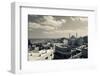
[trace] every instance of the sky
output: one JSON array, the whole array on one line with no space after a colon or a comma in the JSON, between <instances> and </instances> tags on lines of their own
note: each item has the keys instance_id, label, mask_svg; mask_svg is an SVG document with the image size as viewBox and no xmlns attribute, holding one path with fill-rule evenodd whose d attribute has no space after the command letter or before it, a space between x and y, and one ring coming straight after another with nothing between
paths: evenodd
<instances>
[{"instance_id":1,"label":"sky","mask_svg":"<svg viewBox=\"0 0 100 76\"><path fill-rule=\"evenodd\" d=\"M32 38L30 39L35 38L60 38L64 37L68 38L70 33L70 35L75 35L77 33L79 38L81 36L86 36L88 33L88 17L80 16L58 16L42 15L30 15L32 14L28 15L28 38Z\"/></svg>"}]
</instances>

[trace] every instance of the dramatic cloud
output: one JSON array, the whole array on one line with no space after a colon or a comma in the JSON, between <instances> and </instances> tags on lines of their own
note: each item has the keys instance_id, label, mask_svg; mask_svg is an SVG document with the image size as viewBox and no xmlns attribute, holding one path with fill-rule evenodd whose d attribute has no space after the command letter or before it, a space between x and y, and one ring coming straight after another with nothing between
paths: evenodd
<instances>
[{"instance_id":1,"label":"dramatic cloud","mask_svg":"<svg viewBox=\"0 0 100 76\"><path fill-rule=\"evenodd\" d=\"M87 35L88 29L88 19L87 17L75 16L50 16L34 15L28 15L28 32L29 38L56 38L63 37L67 37L69 33L72 34L78 33L79 36L82 36Z\"/></svg>"}]
</instances>

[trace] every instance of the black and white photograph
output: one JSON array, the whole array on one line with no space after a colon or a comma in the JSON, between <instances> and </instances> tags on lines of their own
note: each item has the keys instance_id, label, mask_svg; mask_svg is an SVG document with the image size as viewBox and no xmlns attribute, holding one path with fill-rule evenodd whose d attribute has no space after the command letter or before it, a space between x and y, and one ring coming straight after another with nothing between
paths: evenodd
<instances>
[{"instance_id":1,"label":"black and white photograph","mask_svg":"<svg viewBox=\"0 0 100 76\"><path fill-rule=\"evenodd\" d=\"M41 60L55 60L72 59L88 59L88 17L86 16L64 16L48 15L40 15L28 14L28 45L28 61Z\"/></svg>"}]
</instances>

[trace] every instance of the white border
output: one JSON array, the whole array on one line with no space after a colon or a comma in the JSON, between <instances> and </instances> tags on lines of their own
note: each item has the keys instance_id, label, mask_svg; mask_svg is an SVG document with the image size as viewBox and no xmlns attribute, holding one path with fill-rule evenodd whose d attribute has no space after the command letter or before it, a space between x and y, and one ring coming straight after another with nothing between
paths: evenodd
<instances>
[{"instance_id":1,"label":"white border","mask_svg":"<svg viewBox=\"0 0 100 76\"><path fill-rule=\"evenodd\" d=\"M93 50L94 49L95 51L95 48L92 47L94 46L90 44L95 43L92 41L96 38L93 37L96 35L95 26L95 11L97 11L93 8L89 8L77 7L73 6L75 7L68 6L68 8L62 8L42 7L43 6L39 7L35 7L34 4L22 3L12 3L12 52L11 56L12 54L12 58L11 60L12 64L11 64L12 66L11 71L14 73L30 72L39 72L54 71L58 69L59 71L59 69L62 70L70 68L74 69L75 67L78 68L76 67L80 68L78 67L82 68L86 67L86 68L90 67L94 65L93 60L95 60L94 58L96 57L92 56L93 54L93 52L90 53L90 56L91 58L87 60L67 60L67 63L66 60L61 60L60 62L58 61L47 61L43 62L42 60L40 63L40 61L29 63L29 62L25 64L22 63L27 62L23 60L25 60L25 55L24 57L25 52L23 55L23 51L22 51L25 46L26 45L21 45L23 44L23 40L25 40L25 38L27 38L22 35L26 33L25 30L26 32L25 28L27 27L22 26L23 24L23 17L20 16L22 15L22 16L26 14L23 14L25 13L21 14L22 12L21 8L23 8L30 7L34 9L35 8L41 9L40 15L41 13L43 14L42 10L44 9L49 10L57 10L61 11L59 10L65 11L69 10L72 11L70 10L85 12L83 11L87 11L92 12L91 16L89 17L92 22L93 23L89 23L89 25L92 25L88 27L90 28L89 30L89 34L91 38L89 42L91 48L89 48L89 50ZM60 67L61 63L63 65L67 65L67 67L61 66ZM32 11L28 11L28 12L24 12L27 14L29 12L32 13ZM45 69L41 69L43 68L45 67ZM88 16L90 14L89 12ZM57 64L56 66L54 65ZM36 69L31 69L34 68ZM22 39L23 37L24 39ZM32 66L33 64L33 68ZM23 58L20 58L21 57ZM53 67L54 66L56 67Z\"/></svg>"}]
</instances>

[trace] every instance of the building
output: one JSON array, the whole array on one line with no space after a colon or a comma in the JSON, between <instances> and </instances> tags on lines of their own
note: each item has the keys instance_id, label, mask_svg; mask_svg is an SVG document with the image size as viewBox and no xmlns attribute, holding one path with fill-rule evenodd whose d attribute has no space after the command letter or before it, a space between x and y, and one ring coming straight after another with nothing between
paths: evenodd
<instances>
[{"instance_id":1,"label":"building","mask_svg":"<svg viewBox=\"0 0 100 76\"><path fill-rule=\"evenodd\" d=\"M76 37L73 35L69 38L68 43L69 45L73 47L75 46L76 42Z\"/></svg>"},{"instance_id":2,"label":"building","mask_svg":"<svg viewBox=\"0 0 100 76\"><path fill-rule=\"evenodd\" d=\"M56 46L55 46L54 59L67 59L71 57L71 48L69 47Z\"/></svg>"},{"instance_id":3,"label":"building","mask_svg":"<svg viewBox=\"0 0 100 76\"><path fill-rule=\"evenodd\" d=\"M77 37L76 44L78 46L79 46L83 45L84 41L82 37L78 38Z\"/></svg>"}]
</instances>

